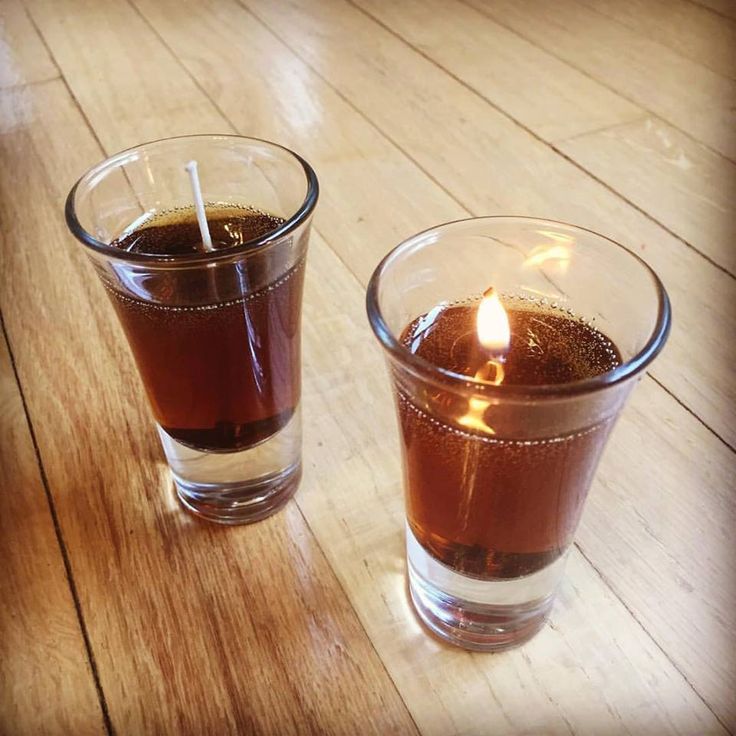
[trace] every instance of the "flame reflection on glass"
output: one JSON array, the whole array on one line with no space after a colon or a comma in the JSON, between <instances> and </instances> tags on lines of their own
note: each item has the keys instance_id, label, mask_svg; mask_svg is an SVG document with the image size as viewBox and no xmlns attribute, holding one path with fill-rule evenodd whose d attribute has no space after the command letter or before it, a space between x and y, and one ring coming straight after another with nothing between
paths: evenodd
<instances>
[{"instance_id":1,"label":"flame reflection on glass","mask_svg":"<svg viewBox=\"0 0 736 736\"><path fill-rule=\"evenodd\" d=\"M536 267L549 262L553 262L561 268L564 274L571 258L571 253L570 248L562 244L556 244L554 245L545 245L534 248L527 257L522 265L526 268L531 267Z\"/></svg>"}]
</instances>

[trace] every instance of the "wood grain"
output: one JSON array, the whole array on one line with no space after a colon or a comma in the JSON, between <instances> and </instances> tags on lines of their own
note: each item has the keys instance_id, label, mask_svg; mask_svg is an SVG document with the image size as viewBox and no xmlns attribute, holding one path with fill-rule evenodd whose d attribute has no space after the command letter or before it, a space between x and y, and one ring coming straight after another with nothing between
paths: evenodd
<instances>
[{"instance_id":1,"label":"wood grain","mask_svg":"<svg viewBox=\"0 0 736 736\"><path fill-rule=\"evenodd\" d=\"M596 132L558 143L559 148L599 178L605 181L624 197L649 213L671 230L732 273L736 275L736 205L736 164L713 152L657 118L647 117L638 121Z\"/></svg>"},{"instance_id":2,"label":"wood grain","mask_svg":"<svg viewBox=\"0 0 736 736\"><path fill-rule=\"evenodd\" d=\"M296 505L272 519L249 528L221 529L190 519L177 504L135 371L112 311L80 248L66 232L61 214L65 193L75 176L102 154L61 82L28 88L30 114L23 128L0 137L0 151L6 164L0 172L3 222L7 223L2 251L0 297L10 338L17 346L17 369L29 391L28 408L36 418L38 443L58 513L114 729L120 733L345 733L357 731L376 733L413 733L413 724ZM35 212L32 247L23 247L28 241L28 206ZM37 330L39 322L51 325L48 331Z\"/></svg>"},{"instance_id":3,"label":"wood grain","mask_svg":"<svg viewBox=\"0 0 736 736\"><path fill-rule=\"evenodd\" d=\"M0 4L0 88L48 80L59 76L58 72L41 40L32 25L20 0L3 0Z\"/></svg>"},{"instance_id":4,"label":"wood grain","mask_svg":"<svg viewBox=\"0 0 736 736\"><path fill-rule=\"evenodd\" d=\"M650 36L680 54L724 76L733 78L736 74L736 24L723 18L688 0L582 0L587 6L621 23L633 31Z\"/></svg>"},{"instance_id":5,"label":"wood grain","mask_svg":"<svg viewBox=\"0 0 736 736\"><path fill-rule=\"evenodd\" d=\"M694 417L680 412L654 382L643 380L634 393L611 440L599 470L577 538L579 546L647 630L653 633L663 649L731 729L736 725L736 651L733 646L736 613L736 542L732 531L736 522L736 498L733 492L736 457Z\"/></svg>"},{"instance_id":6,"label":"wood grain","mask_svg":"<svg viewBox=\"0 0 736 736\"><path fill-rule=\"evenodd\" d=\"M353 8L327 0L252 7L273 32L235 2L29 0L29 7L82 110L76 109L63 84L53 82L0 97L12 124L3 129L0 212L14 246L28 230L20 215L38 202L35 248L0 249L0 304L19 343L18 368L28 386L30 415L44 417L39 443L59 512L113 724L119 733L311 732L328 733L412 732L403 699L420 731L432 734L727 733L712 712L732 726L734 661L726 655L733 625L732 452L677 402L686 400L707 422L718 418L733 383L723 334L733 323L707 304L716 294L726 305L734 294L727 276L514 124ZM474 211L505 211L522 206L562 210L643 248L679 296L695 304L662 363L676 399L649 379L640 387L612 440L580 532L582 554L574 550L551 625L522 650L491 657L453 650L427 636L411 614L404 587L400 472L393 417L381 357L364 320L363 285L379 256L411 231ZM323 191L308 266L304 327L305 478L295 502L276 518L247 529L220 530L186 518L176 505L134 370L117 324L78 246L64 233L59 204L73 178L102 154L84 120L107 150L174 133L229 130L276 139L303 152L318 169ZM535 74L545 55L521 46ZM672 351L689 359L678 367Z\"/></svg>"},{"instance_id":7,"label":"wood grain","mask_svg":"<svg viewBox=\"0 0 736 736\"><path fill-rule=\"evenodd\" d=\"M650 369L655 376L732 445L736 444L736 389L730 368L736 361L736 344L720 336L736 331L736 282L647 217L509 120L350 5L338 0L291 0L288 6L260 0L245 0L248 7L298 51L333 86L450 193L458 201L452 216L436 212L434 223L471 215L524 214L577 223L620 241L644 258L661 275L673 302L676 318L667 351ZM241 70L261 68L262 94L277 95L277 87L269 87L264 63L244 50L235 65L214 66L214 56L206 44L197 44L197 54L209 58L208 74L191 64L191 72L241 130L246 130L249 118L238 101L222 91L239 86L250 75ZM371 222L362 212L361 232L331 231L331 217L322 229L364 284L391 241L381 233L366 238L366 227L382 228L382 222ZM198 14L200 28L212 12L228 27L232 46L250 20L225 10L229 5L217 3L198 9L187 5L189 14ZM154 16L159 27L166 30L168 41L187 64L192 44L182 24L169 22L162 11ZM392 207L390 221L411 215L401 198L401 206ZM335 94L316 78L319 101L330 100ZM339 211L362 207L361 200L344 202ZM405 174L398 189L407 190L411 178ZM412 191L415 211L422 194ZM435 199L425 205L425 212L436 206ZM714 302L712 294L720 295L721 303ZM322 159L313 156L321 171ZM340 119L352 117L345 109ZM715 326L703 331L702 324Z\"/></svg>"},{"instance_id":8,"label":"wood grain","mask_svg":"<svg viewBox=\"0 0 736 736\"><path fill-rule=\"evenodd\" d=\"M24 734L102 734L105 730L93 678L40 473L20 393L15 378L3 331L0 326L0 460L3 510L0 514L0 557L4 568L0 579L0 733L20 736Z\"/></svg>"},{"instance_id":9,"label":"wood grain","mask_svg":"<svg viewBox=\"0 0 736 736\"><path fill-rule=\"evenodd\" d=\"M284 54L275 40L268 41L268 35L260 32L249 20L247 15L232 6L230 11L226 11L227 6L221 3L203 7L200 14L194 6L189 9L191 26L184 27L177 22L166 21L172 11L160 2L144 2L140 0L139 5L175 51L183 54L185 47L189 54L200 61L190 67L205 89L210 89L209 83L211 79L213 94L219 89L237 88L247 83L248 79L257 78L264 86L259 88L258 97L263 98L277 89L266 87L269 77L265 69L265 59L282 58ZM369 272L371 255L370 244L383 241L386 237L382 220L369 217L362 208L363 202L349 200L324 188L323 197L327 199L334 197L342 201L344 207L334 206L320 220L320 228L348 264L364 279ZM214 26L227 27L233 38L238 37L248 41L238 48L242 50L235 58L237 62L223 69L216 67L206 44L198 41L214 32ZM317 77L303 72L301 78L311 81L312 101L318 101L321 108L327 112L326 129L331 135L333 126L350 125L344 120L350 117L349 111L334 100L334 96ZM642 465L637 470L637 475L626 479L624 487L630 496L630 503L635 504L641 488L649 488L659 497L659 492L650 473L650 466ZM368 217L361 225L362 231L359 238L334 223L331 213L339 210L343 219L350 214L357 219ZM235 103L230 104L226 95L216 98L221 107L243 128L251 122ZM664 401L676 418L676 423L701 428L698 424L670 398L664 397ZM717 460L722 480L731 468L731 452L724 448ZM320 172L325 165L329 170L330 159L323 161L323 151L310 147L308 153ZM301 137L298 125L293 125L285 131L292 142L299 135L299 144L313 146L310 136ZM611 563L606 570L607 575L624 577L630 573L623 562ZM715 653L729 634L731 618L727 616L722 625L720 636L713 640ZM686 517L677 527L679 533L696 543L697 536L693 537L694 531ZM669 453L667 444L663 442L651 448L653 456L665 458ZM325 15L321 17L323 38L335 14ZM678 661L689 673L691 664L688 660L689 654L683 650ZM648 422L657 423L661 415L654 409L645 411ZM648 579L651 585L659 584L659 574L651 568ZM362 40L354 26L342 27L354 39ZM297 16L295 20L303 30L303 37L310 38L306 31L310 26ZM601 543L605 544L619 539L622 532L617 531L608 538L604 537ZM390 198L400 196L394 184L394 189L384 189L384 195ZM684 485L671 491L676 494L689 493L690 486ZM342 58L343 66L350 67L354 62L346 53ZM406 172L400 183L401 188L408 187L411 180ZM700 573L691 569L687 579L692 578L695 586ZM657 525L657 520L644 520L640 518L638 522L641 527L651 524ZM209 78L198 72L198 65L209 68ZM615 508L609 507L604 514L605 518L615 517ZM632 597L626 603L637 608L640 602ZM656 620L652 620L650 630L659 633ZM695 566L707 566L707 561L700 558ZM668 642L676 647L677 639L669 635ZM689 447L690 440L682 438L681 446ZM708 648L707 638L703 637L700 646ZM724 663L727 672L733 672L733 665ZM248 75L239 73L240 68L251 70ZM662 518L662 524L671 524L671 518ZM345 383L336 376L331 379L341 385ZM189 28L197 29L196 34L189 35ZM625 527L632 521L627 518L622 523ZM669 630L669 626L662 628L662 636ZM720 533L720 526L716 525L713 532ZM397 212L397 218L407 215L403 212ZM356 414L354 409L347 413L351 417ZM646 607L649 602L641 600L642 607ZM679 564L687 565L688 560L680 560ZM288 26L287 19L283 18L284 28ZM679 559L679 551L674 551L675 558ZM350 152L350 159L359 154ZM418 194L415 201L422 203ZM387 50L382 46L381 50L384 55ZM292 4L291 14L296 13ZM715 619L721 614L714 612ZM694 673L696 666L693 662L692 666ZM360 143L353 141L353 147Z\"/></svg>"},{"instance_id":10,"label":"wood grain","mask_svg":"<svg viewBox=\"0 0 736 736\"><path fill-rule=\"evenodd\" d=\"M437 63L450 70L472 88L486 95L495 104L546 141L568 137L642 117L642 110L589 77L500 25L460 0L407 0L397 3L386 0L360 0L360 6ZM331 5L325 5L325 12L333 13Z\"/></svg>"},{"instance_id":11,"label":"wood grain","mask_svg":"<svg viewBox=\"0 0 736 736\"><path fill-rule=\"evenodd\" d=\"M736 83L679 54L656 40L649 34L631 30L625 26L572 0L562 0L553 4L540 0L467 0L471 5L503 25L597 80L631 101L683 130L714 150L732 158L736 158L736 138L733 134L736 112Z\"/></svg>"},{"instance_id":12,"label":"wood grain","mask_svg":"<svg viewBox=\"0 0 736 736\"><path fill-rule=\"evenodd\" d=\"M299 500L331 561L352 596L361 596L356 607L377 646L382 653L386 651L383 647L394 646L398 632L391 629L387 630L380 619L374 624L374 616L364 614L376 607L366 609L367 603L362 603L365 597L376 598L374 583L361 572L361 561L369 559L388 544L392 553L381 562L382 567L395 572L387 584L395 586L386 590L380 598L380 607L387 609L394 627L406 626L408 617L404 619L397 618L397 611L406 610L403 598L396 599L397 593L403 597L400 579L396 575L396 566L400 558L400 529L401 511L400 496L397 485L399 477L396 454L393 445L378 444L375 436L362 434L363 428L351 420L359 410L353 403L336 413L335 407L343 407L339 397L348 396L353 402L362 397L361 405L365 405L376 392L367 388L356 390L353 382L345 377L350 375L343 362L358 352L364 352L366 343L370 338L365 328L359 329L362 321L362 299L353 294L354 318L347 320L345 299L341 299L336 303L328 304L315 311L311 311L312 299L307 296L305 327L306 356L305 361L308 373L312 371L324 394L318 397L320 411L313 410L318 431L314 434L307 433L307 444L313 436L315 453L322 446L316 458L323 458L320 462L314 461L312 473L327 472L324 481L318 484L317 488L356 489L355 495L342 491L345 506L337 506L336 494L325 494L322 490L310 493L310 481L308 476ZM226 13L228 6L223 3L204 8L199 15L193 6L185 16L189 19L181 25L178 21L168 25L163 22L167 17L173 17L161 3L140 5L147 17L153 16L157 30L171 44L170 28L185 28L192 36L187 46L189 58L197 59L196 63L209 69L215 83L223 89L241 87L231 78L224 79L215 71L219 68L210 59L210 52L203 43L194 43L198 39L210 37L214 27L227 28L248 43L241 43L238 48L247 50L248 57L234 56L231 68L250 69L247 79L255 79L265 85L268 75L258 73L259 65L278 57L291 70L298 69L302 85L312 78L282 50L284 49L267 32L254 30L258 27L241 21L246 16L234 6ZM464 717L451 708L452 704L461 699L460 695L448 694L448 704L444 705L437 711L431 711L429 717L421 715L426 707L425 700L417 696L409 701L414 715L429 727L435 718L441 718L440 723L450 728L456 718L475 727L487 717L484 710L471 710ZM330 125L329 119L336 115L334 126L345 125L350 125L349 118L344 104L338 104L339 98L328 92L317 94L315 88L321 90L319 80L314 80L314 86L309 87L311 94L307 98L313 106L316 99L321 109L328 113L325 125ZM320 229L351 236L346 224L343 230L336 230L332 220L332 212L342 209L338 206L341 200L348 214L342 212L339 223L343 223L349 214L355 215L352 204L344 197L339 199L326 188L325 197L336 197L336 204L329 208L327 215L321 212ZM370 492L380 494L381 504L374 504L373 509L388 507L386 497L393 498L392 511L388 518L394 521L371 525L366 523L365 504ZM394 662L392 673L402 689L412 687L409 674L417 671L410 661L401 668ZM317 523L309 507L312 498L317 503L329 502L333 513L324 515L326 520ZM319 262L320 283L329 283L333 288L341 281L326 264ZM68 73L72 85L83 96L87 76L78 68L73 74L71 68ZM377 423L379 438L387 437L392 423L390 408L386 402L383 410L384 424ZM378 472L385 485L371 483L368 490L360 486L361 470L364 475L367 468L371 468L369 478ZM557 707L545 710L545 717L555 724L554 728L566 728ZM353 555L345 553L341 544L354 544L354 539L367 541L366 547L359 548L362 554ZM382 385L380 362L375 360L369 365L366 361L365 372L368 376L377 376L378 386ZM104 117L97 108L91 107L87 112L98 128L104 130L106 126ZM312 353L309 346L313 344L309 328L314 322L318 336L325 341L316 344L332 346L329 348L318 348ZM382 161L390 155L391 148L383 144L383 148L369 148L367 155L380 153ZM598 700L598 705L592 709L596 717L605 721L607 717L603 715L604 704ZM340 335L334 336L327 327L335 321L344 327ZM342 160L351 160L358 155L352 147L337 157ZM305 402L307 416L309 411L311 392L309 379L305 387ZM300 131L298 122L294 122L289 130L291 143ZM393 171L404 171L400 186L406 186L411 180L404 169L397 166ZM318 157L318 168L322 172L322 153L309 148L308 155L312 158L315 153ZM380 449L380 454L366 460L367 447ZM249 97L255 99L265 99L265 93L255 94L252 87L248 87ZM504 710L494 715L494 722L503 722ZM365 228L377 228L376 221L374 217L366 223ZM394 472L381 469L381 464L393 463ZM301 122L304 118L294 110L292 120ZM372 146L379 145L381 139L374 136L370 140ZM331 426L329 420L337 414L337 426ZM254 116L252 111L247 111L249 123L252 124ZM303 139L305 143L313 145L308 133ZM335 343L344 347L335 356ZM380 231L372 230L366 234L375 233L374 239L380 236ZM657 716L655 721L660 729L662 716ZM383 191L383 195L396 191L396 183L393 189ZM319 363L314 355L325 354ZM652 696L647 702L657 702L657 696ZM632 696L621 693L622 701ZM544 682L541 687L548 688L553 684ZM628 657L619 653L615 660ZM339 314L337 319L325 315ZM357 575L360 584L352 582ZM336 465L335 457L342 461ZM540 695L540 702L547 697ZM190 106L190 101L186 99L185 104ZM225 34L223 41L227 42L228 38ZM357 250L359 244L351 245ZM360 131L360 127L349 129ZM247 82L244 74L242 82ZM346 437L349 444L345 448ZM403 671L403 679L398 679ZM656 710L659 706L649 706ZM343 258L348 256L342 251ZM394 589L399 581L398 590ZM281 81L277 71L277 80ZM579 666L585 666L582 660Z\"/></svg>"}]
</instances>

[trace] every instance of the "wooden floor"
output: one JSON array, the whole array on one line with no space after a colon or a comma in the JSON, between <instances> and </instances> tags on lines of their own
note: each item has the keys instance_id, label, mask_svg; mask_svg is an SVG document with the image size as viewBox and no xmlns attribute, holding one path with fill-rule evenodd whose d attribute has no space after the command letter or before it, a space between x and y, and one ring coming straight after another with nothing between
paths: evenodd
<instances>
[{"instance_id":1,"label":"wooden floor","mask_svg":"<svg viewBox=\"0 0 736 736\"><path fill-rule=\"evenodd\" d=\"M736 432L736 247L736 0L0 0L0 302L5 340L0 343L0 559L0 733L5 734L536 734L723 734L736 732L736 498L734 493ZM364 318L364 287L377 261L400 239L434 224L471 214L526 214L579 223L626 243L659 271L673 300L674 326L668 346L635 393L615 432L595 483L551 623L527 647L500 655L474 655L444 646L424 633L408 608L404 584L401 480L393 413L381 356ZM305 478L296 499L277 517L248 528L221 529L197 522L179 511L132 361L117 323L82 250L66 232L61 208L68 189L85 168L114 151L151 139L196 132L237 132L276 140L302 153L316 168L323 188L310 253L304 324Z\"/></svg>"}]
</instances>

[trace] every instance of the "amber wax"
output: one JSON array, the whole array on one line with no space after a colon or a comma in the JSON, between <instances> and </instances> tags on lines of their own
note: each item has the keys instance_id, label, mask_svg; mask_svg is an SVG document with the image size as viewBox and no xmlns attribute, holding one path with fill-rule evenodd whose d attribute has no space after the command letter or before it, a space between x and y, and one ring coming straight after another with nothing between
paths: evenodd
<instances>
[{"instance_id":1,"label":"amber wax","mask_svg":"<svg viewBox=\"0 0 736 736\"><path fill-rule=\"evenodd\" d=\"M482 403L458 408L456 420L438 419L398 389L397 393L406 475L408 524L417 540L429 554L458 572L481 579L515 578L535 572L554 562L571 543L601 450L611 429L613 418L564 435L529 438L533 433L495 428L494 406ZM622 360L613 341L589 324L571 314L545 306L506 304L511 339L502 356L495 356L503 370L498 392L513 388L568 384L597 376L615 368ZM478 303L438 307L407 325L400 338L405 347L433 365L472 378L494 375L486 368L490 356L477 337ZM440 388L432 400L441 404L443 399Z\"/></svg>"}]
</instances>

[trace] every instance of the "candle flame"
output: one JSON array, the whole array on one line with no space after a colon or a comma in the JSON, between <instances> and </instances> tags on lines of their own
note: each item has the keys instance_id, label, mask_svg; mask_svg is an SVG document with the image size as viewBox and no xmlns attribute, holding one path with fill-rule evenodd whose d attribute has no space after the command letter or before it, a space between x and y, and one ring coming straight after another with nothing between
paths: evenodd
<instances>
[{"instance_id":1,"label":"candle flame","mask_svg":"<svg viewBox=\"0 0 736 736\"><path fill-rule=\"evenodd\" d=\"M504 381L504 356L510 345L510 326L507 314L495 290L491 287L485 292L478 309L476 320L476 329L479 342L493 357L486 361L475 373L474 379L499 386ZM491 434L496 433L486 422L484 416L491 402L475 397L470 397L467 412L457 420L461 426Z\"/></svg>"},{"instance_id":2,"label":"candle flame","mask_svg":"<svg viewBox=\"0 0 736 736\"><path fill-rule=\"evenodd\" d=\"M510 327L507 314L495 290L491 287L485 292L478 308L476 320L476 327L478 339L481 345L494 356L501 356L508 350L510 343Z\"/></svg>"}]
</instances>

